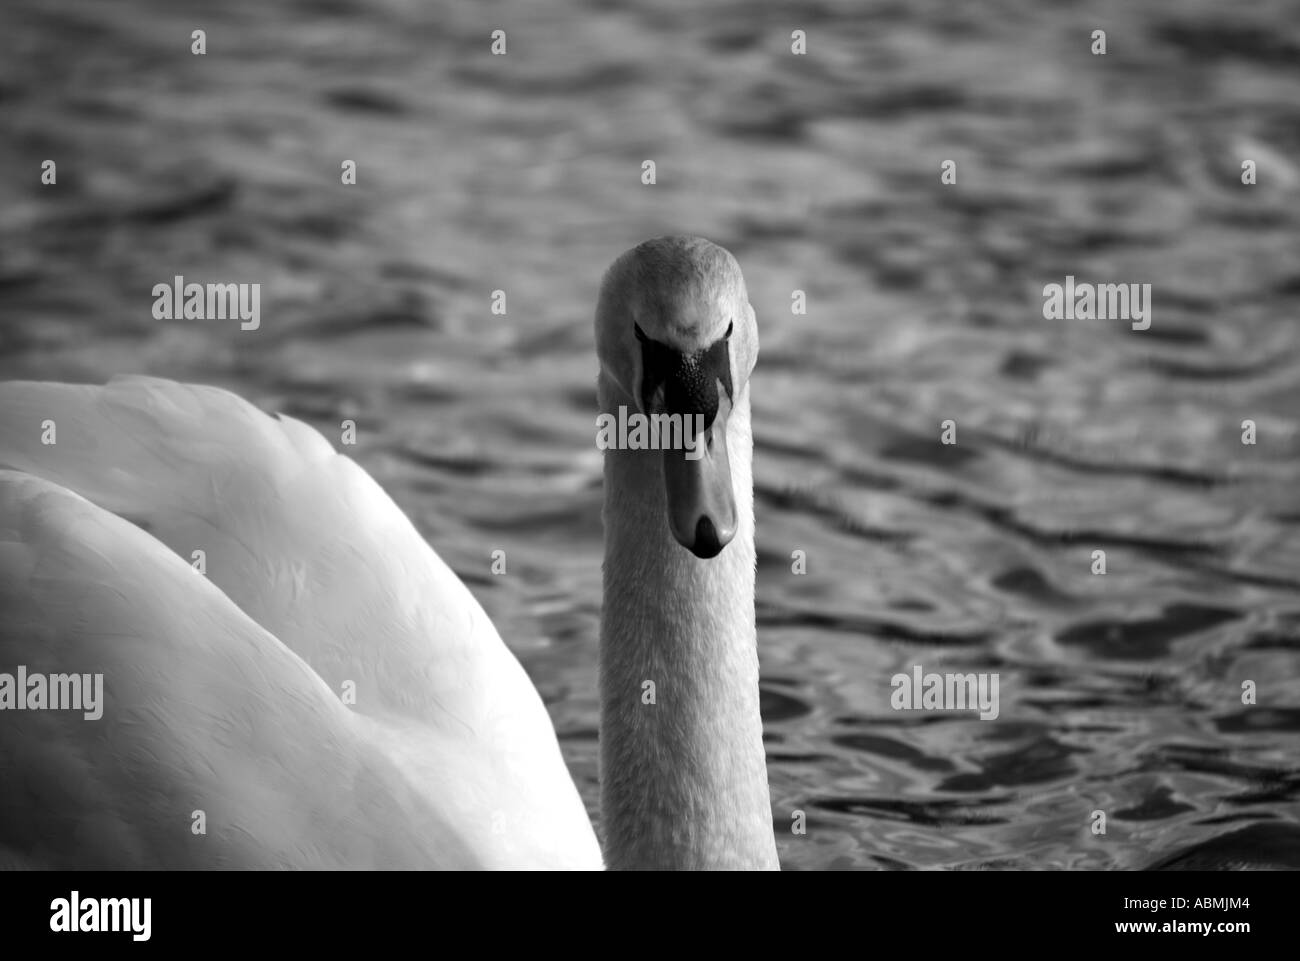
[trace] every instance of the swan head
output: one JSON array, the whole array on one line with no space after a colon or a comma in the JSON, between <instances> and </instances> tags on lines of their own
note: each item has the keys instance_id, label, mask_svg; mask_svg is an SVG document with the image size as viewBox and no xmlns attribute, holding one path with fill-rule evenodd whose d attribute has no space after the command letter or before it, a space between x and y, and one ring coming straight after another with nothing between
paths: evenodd
<instances>
[{"instance_id":1,"label":"swan head","mask_svg":"<svg viewBox=\"0 0 1300 961\"><path fill-rule=\"evenodd\" d=\"M726 442L727 422L746 387L759 353L756 322L738 262L727 250L700 237L672 236L647 241L621 255L605 274L596 315L596 337L602 377L622 394L621 403L645 417L680 415L682 445L661 451L668 524L675 539L699 558L711 558L720 553L736 534L738 517Z\"/></svg>"}]
</instances>

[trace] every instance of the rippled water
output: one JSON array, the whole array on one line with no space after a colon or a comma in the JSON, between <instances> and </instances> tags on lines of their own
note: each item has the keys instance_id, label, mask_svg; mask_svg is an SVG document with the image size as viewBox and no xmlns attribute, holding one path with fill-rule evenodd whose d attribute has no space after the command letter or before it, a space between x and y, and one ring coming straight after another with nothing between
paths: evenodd
<instances>
[{"instance_id":1,"label":"rippled water","mask_svg":"<svg viewBox=\"0 0 1300 961\"><path fill-rule=\"evenodd\" d=\"M602 268L622 249L660 232L698 232L732 249L744 267L764 340L753 389L759 553L759 626L774 819L785 867L1117 867L1268 860L1298 866L1296 804L1300 781L1300 21L1290 3L841 2L775 3L470 2L126 3L8 0L0 33L0 376L92 380L132 371L221 384L334 432L343 416L361 424L357 454L474 589L543 692L589 807L597 807L595 658L601 555L591 312ZM1000 719L891 711L889 677L913 667L1000 673ZM262 329L241 333L236 322L154 321L150 288L172 278L263 283ZM1041 290L1065 279L1153 284L1153 327L1136 333L1123 321L1044 321ZM506 549L512 576L488 577L488 555ZM58 160L58 187L37 184L42 159ZM487 35L506 28L509 55L490 57ZM808 31L809 56L789 55L794 28ZM358 185L339 185L342 159L358 161ZM957 446L936 443L945 418L958 422ZM1108 55L1088 53L1094 28L1108 31ZM1257 160L1259 185L1239 184L1244 158ZM209 34L205 58L188 52L196 26ZM658 185L639 184L642 160L658 163ZM495 288L508 291L507 317L488 310ZM945 159L957 161L958 186L938 182ZM790 313L793 289L807 290L807 316ZM808 813L808 835L789 833L794 809ZM1108 834L1089 833L1092 811L1108 812ZM807 575L789 572L793 549L807 551ZM1255 447L1239 442L1245 418L1259 425ZM1245 679L1258 683L1258 706L1241 705ZM1107 575L1090 573L1095 549L1107 551Z\"/></svg>"}]
</instances>

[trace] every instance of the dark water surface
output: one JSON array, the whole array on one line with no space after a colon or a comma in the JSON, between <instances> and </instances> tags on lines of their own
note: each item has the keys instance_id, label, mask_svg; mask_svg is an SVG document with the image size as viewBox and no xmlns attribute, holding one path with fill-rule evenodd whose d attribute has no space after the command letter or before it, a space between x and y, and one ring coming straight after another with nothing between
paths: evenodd
<instances>
[{"instance_id":1,"label":"dark water surface","mask_svg":"<svg viewBox=\"0 0 1300 961\"><path fill-rule=\"evenodd\" d=\"M92 380L133 371L219 384L336 433L343 416L361 425L356 454L474 589L544 694L589 807L596 808L596 652L601 554L591 315L601 271L620 250L658 233L698 232L732 249L745 269L764 344L753 386L759 552L759 625L774 821L787 868L1129 867L1300 860L1300 179L1300 14L1293 3L1123 2L692 3L323 1L290 3L7 0L0 21L0 376ZM913 667L1000 673L1001 717L892 712L888 679ZM154 321L150 289L173 277L262 284L262 329L243 333L235 321ZM1082 281L1153 284L1153 326L1137 333L1125 321L1044 321L1041 288L1070 274ZM506 549L510 576L488 576L489 554ZM487 36L506 28L509 55L490 57ZM45 157L58 161L58 187L37 183ZM808 30L809 56L789 55L794 28ZM339 185L342 159L358 161L358 185ZM1258 162L1258 186L1240 185L1241 159ZM937 443L945 418L958 421L958 445ZM1094 28L1108 31L1108 55L1088 53ZM188 52L196 26L209 34L205 58ZM507 317L488 311L495 288L508 291ZM657 162L658 185L639 184L642 160ZM793 289L807 290L808 315L791 315ZM793 810L807 812L808 836L790 835ZM958 186L938 182L945 159L957 161ZM794 549L808 552L806 576L789 571ZM1088 831L1092 811L1107 812L1106 836ZM1258 684L1258 705L1241 704L1242 681ZM1257 422L1258 444L1240 443L1245 418ZM1090 571L1100 548L1109 573Z\"/></svg>"}]
</instances>

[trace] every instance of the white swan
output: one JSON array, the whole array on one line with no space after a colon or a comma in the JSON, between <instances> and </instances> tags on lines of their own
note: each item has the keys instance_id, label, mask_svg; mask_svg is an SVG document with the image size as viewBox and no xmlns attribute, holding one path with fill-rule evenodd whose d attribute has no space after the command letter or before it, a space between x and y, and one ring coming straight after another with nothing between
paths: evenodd
<instances>
[{"instance_id":1,"label":"white swan","mask_svg":"<svg viewBox=\"0 0 1300 961\"><path fill-rule=\"evenodd\" d=\"M17 382L0 387L0 588L0 867L600 868L601 852L539 696L473 597L372 479L306 424L266 415L226 391L130 377L101 387ZM678 452L617 450L606 453L605 607L601 633L601 769L605 860L610 867L777 867L758 706L748 380L757 355L757 332L739 269L729 253L701 239L661 238L624 253L606 273L596 319L601 407L704 414L707 454L694 462ZM103 717L87 721L80 710L33 710L34 689L16 690L19 667L28 676L103 674ZM202 550L205 574L191 565Z\"/></svg>"}]
</instances>

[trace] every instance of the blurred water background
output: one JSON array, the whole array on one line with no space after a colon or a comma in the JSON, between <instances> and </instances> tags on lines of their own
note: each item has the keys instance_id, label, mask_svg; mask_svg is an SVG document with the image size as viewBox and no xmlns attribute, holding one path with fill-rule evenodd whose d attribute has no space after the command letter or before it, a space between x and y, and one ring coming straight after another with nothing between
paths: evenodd
<instances>
[{"instance_id":1,"label":"blurred water background","mask_svg":"<svg viewBox=\"0 0 1300 961\"><path fill-rule=\"evenodd\" d=\"M130 371L223 385L338 436L341 418L358 420L357 457L473 588L542 691L587 804L596 813L596 642L600 595L600 460L594 445L593 303L601 271L621 250L658 233L700 233L730 248L742 263L761 327L762 355L753 383L763 693L775 826L786 868L1133 868L1257 823L1294 838L1300 759L1300 15L1292 2L981 0L977 2L580 2L6 0L0 19L0 376L98 381ZM889 678L913 667L1000 673L1001 717L892 712ZM1044 321L1041 288L1070 274L1082 281L1153 284L1152 329L1135 333L1125 321ZM195 281L262 283L262 323L153 320L151 287L178 274ZM488 575L492 550L507 551L509 576ZM43 159L58 160L57 187L38 184ZM937 443L943 419L958 421L958 445ZM808 55L790 55L791 30L807 30ZM508 55L489 55L494 28L507 30ZM1241 160L1257 161L1258 186L1240 184ZM1090 54L1092 30L1107 30L1108 55ZM340 185L342 160L357 161L358 185ZM193 29L207 30L207 56L189 53ZM958 185L940 185L940 163L956 160ZM508 315L489 312L495 288L508 291ZM657 162L658 185L640 184L642 160ZM808 314L791 314L792 290L807 291ZM790 573L793 549L807 551L807 575ZM807 812L807 836L790 834L793 810ZM1106 836L1089 832L1092 811L1108 813ZM1257 422L1258 445L1240 443L1245 418ZM1258 706L1242 706L1245 679L1258 683ZM1107 551L1107 575L1091 574L1093 550Z\"/></svg>"}]
</instances>

